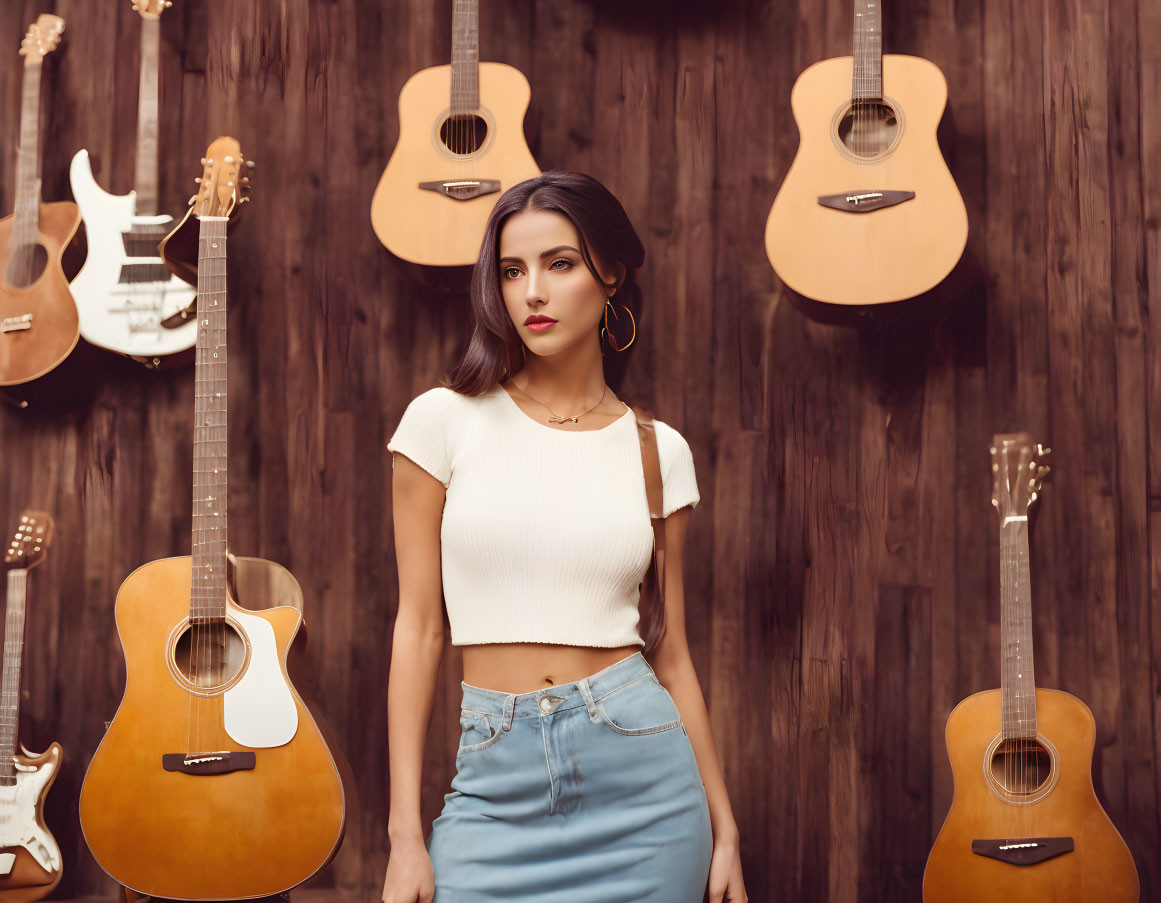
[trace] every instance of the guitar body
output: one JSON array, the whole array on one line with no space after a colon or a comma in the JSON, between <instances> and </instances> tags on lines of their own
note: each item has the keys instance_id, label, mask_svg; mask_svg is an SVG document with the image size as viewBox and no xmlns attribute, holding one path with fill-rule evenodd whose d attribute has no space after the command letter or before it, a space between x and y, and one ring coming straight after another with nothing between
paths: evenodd
<instances>
[{"instance_id":1,"label":"guitar body","mask_svg":"<svg viewBox=\"0 0 1161 903\"><path fill-rule=\"evenodd\" d=\"M344 829L344 795L339 773L321 733L286 674L285 659L302 621L294 599L263 611L243 609L228 599L227 620L244 647L244 659L225 690L207 695L190 691L174 644L189 622L191 558L181 557L150 562L130 575L119 590L115 608L118 631L126 661L127 679L124 698L86 773L80 799L80 820L86 842L100 866L119 883L142 894L176 900L229 900L262 897L294 888L322 869L337 851ZM220 773L188 773L163 769L163 755L219 752L254 755L252 767ZM297 585L278 564L246 558L250 587Z\"/></svg>"},{"instance_id":2,"label":"guitar body","mask_svg":"<svg viewBox=\"0 0 1161 903\"><path fill-rule=\"evenodd\" d=\"M79 326L77 310L61 265L62 254L82 221L77 205L71 202L40 204L38 242L47 254L46 266L30 286L18 288L9 284L5 275L10 257L14 214L0 220L0 386L23 384L44 375L59 365L75 347L79 338ZM11 324L31 314L31 327L24 329L12 329Z\"/></svg>"},{"instance_id":3,"label":"guitar body","mask_svg":"<svg viewBox=\"0 0 1161 903\"><path fill-rule=\"evenodd\" d=\"M1055 767L1043 783L1047 791L1039 801L1013 806L993 791L984 770L1001 721L1001 694L999 689L977 693L960 702L947 721L946 736L954 779L954 801L927 861L923 883L923 903L1045 903L1135 903L1139 898L1139 881L1130 852L1095 796L1091 776L1096 723L1084 702L1065 692L1036 688L1038 734L1054 749ZM1072 838L1075 849L1030 865L1017 865L973 853L972 840L991 839L1047 838Z\"/></svg>"},{"instance_id":4,"label":"guitar body","mask_svg":"<svg viewBox=\"0 0 1161 903\"><path fill-rule=\"evenodd\" d=\"M511 186L541 174L524 138L523 121L531 96L529 82L519 70L501 63L478 63L479 115L487 124L487 134L478 150L470 154L454 154L440 138L440 127L448 115L453 68L449 65L422 69L407 81L399 96L400 138L374 193L371 208L372 225L380 241L398 258L432 267L476 264L487 220L500 194ZM499 190L466 200L456 200L434 191L419 189L418 183L453 179L480 179L499 180Z\"/></svg>"},{"instance_id":5,"label":"guitar body","mask_svg":"<svg viewBox=\"0 0 1161 903\"><path fill-rule=\"evenodd\" d=\"M0 786L0 810L6 816L0 824L0 903L26 903L44 898L59 884L62 874L61 851L43 818L44 800L59 771L63 748L54 742L43 754L34 755L25 750L16 756L17 774L15 786Z\"/></svg>"},{"instance_id":6,"label":"guitar body","mask_svg":"<svg viewBox=\"0 0 1161 903\"><path fill-rule=\"evenodd\" d=\"M197 291L169 271L155 248L170 230L173 219L169 215L135 216L135 193L119 196L103 191L93 177L88 152L82 149L74 157L69 171L72 190L85 224L89 246L86 261L70 285L79 316L80 335L90 344L124 355L148 358L163 357L192 349L196 341L196 318L191 316L175 327L162 326L164 320L191 306ZM151 246L137 247L131 256L127 251L124 236L136 227L146 235L157 233L152 241L135 240L135 244Z\"/></svg>"},{"instance_id":7,"label":"guitar body","mask_svg":"<svg viewBox=\"0 0 1161 903\"><path fill-rule=\"evenodd\" d=\"M771 209L765 233L767 255L778 275L789 288L810 299L844 305L872 305L911 298L928 290L945 278L961 257L969 231L965 205L938 147L936 132L947 99L946 82L938 67L926 59L901 55L882 56L883 97L898 114L898 130L892 147L873 157L861 157L850 152L838 135L842 115L851 104L852 57L829 59L809 67L798 78L790 96L801 144ZM914 192L914 197L888 206L864 204L862 213L820 205L819 197L884 191Z\"/></svg>"}]
</instances>

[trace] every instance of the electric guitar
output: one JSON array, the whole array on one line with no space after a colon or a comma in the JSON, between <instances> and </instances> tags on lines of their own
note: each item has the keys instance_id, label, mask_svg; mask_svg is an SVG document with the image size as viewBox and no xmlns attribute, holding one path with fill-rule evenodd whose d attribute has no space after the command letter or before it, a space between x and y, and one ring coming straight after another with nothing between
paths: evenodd
<instances>
[{"instance_id":1,"label":"electric guitar","mask_svg":"<svg viewBox=\"0 0 1161 903\"><path fill-rule=\"evenodd\" d=\"M3 684L0 694L0 814L0 903L25 903L43 898L59 884L63 872L60 848L44 822L44 802L60 768L63 748L55 742L43 753L34 756L22 744L17 752L17 732L21 691L22 652L24 643L28 572L44 560L52 538L53 524L51 517L43 512L25 511L3 558L7 582Z\"/></svg>"},{"instance_id":2,"label":"electric guitar","mask_svg":"<svg viewBox=\"0 0 1161 903\"><path fill-rule=\"evenodd\" d=\"M261 611L240 607L227 549L227 346L226 213L237 201L245 169L237 141L218 138L207 152L195 207L200 226L195 379L192 555L147 563L126 578L115 601L117 627L126 661L127 678L124 698L87 771L80 795L80 821L86 842L99 865L120 885L147 896L181 900L240 900L282 893L306 881L330 861L342 840L345 816L343 786L332 754L286 672L286 655L301 626L301 610L293 601L261 600ZM251 582L271 588L288 584L286 570L271 562L251 560L251 569L265 569L269 577Z\"/></svg>"},{"instance_id":3,"label":"electric guitar","mask_svg":"<svg viewBox=\"0 0 1161 903\"><path fill-rule=\"evenodd\" d=\"M152 368L160 365L165 357L193 348L197 333L192 311L187 317L174 316L190 307L197 293L193 287L174 276L159 255L158 244L172 228L173 217L158 212L158 80L161 13L172 4L167 0L132 0L142 20L137 146L135 162L135 191L119 196L105 192L94 179L87 150L77 151L70 166L71 187L84 221L88 240L87 260L71 284L79 315L81 336L92 345L134 358Z\"/></svg>"},{"instance_id":4,"label":"electric guitar","mask_svg":"<svg viewBox=\"0 0 1161 903\"><path fill-rule=\"evenodd\" d=\"M1001 639L1001 689L979 692L962 701L950 714L945 732L954 779L952 806L929 855L923 881L923 903L1095 903L1137 903L1140 883L1130 852L1095 796L1091 775L1096 722L1084 702L1063 691L1038 688L1035 684L1028 546L1028 514L1049 468L1042 463L1047 452L1026 433L995 435L991 451L994 480L993 502L1000 515Z\"/></svg>"},{"instance_id":5,"label":"electric guitar","mask_svg":"<svg viewBox=\"0 0 1161 903\"><path fill-rule=\"evenodd\" d=\"M513 185L541 174L524 138L523 121L531 95L528 81L519 70L501 63L479 63L479 0L454 0L452 64L424 69L409 78L399 95L400 139L373 194L370 221L378 238L392 254L404 260L433 267L476 264L488 217L502 192Z\"/></svg>"},{"instance_id":6,"label":"electric guitar","mask_svg":"<svg viewBox=\"0 0 1161 903\"><path fill-rule=\"evenodd\" d=\"M15 213L0 221L0 387L29 383L57 367L71 352L79 339L77 311L61 265L62 255L80 223L79 209L72 202L41 203L41 181L39 177L39 121L40 87L43 58L57 47L64 28L64 19L43 13L30 27L21 44L20 54L24 56L20 138L16 171Z\"/></svg>"},{"instance_id":7,"label":"electric guitar","mask_svg":"<svg viewBox=\"0 0 1161 903\"><path fill-rule=\"evenodd\" d=\"M792 90L791 102L801 144L769 213L765 235L766 254L783 283L809 299L843 305L871 305L908 299L927 291L944 279L962 255L968 233L967 209L939 150L935 134L947 99L946 81L936 64L914 56L882 55L881 0L854 0L854 55L820 61L801 73Z\"/></svg>"}]
</instances>

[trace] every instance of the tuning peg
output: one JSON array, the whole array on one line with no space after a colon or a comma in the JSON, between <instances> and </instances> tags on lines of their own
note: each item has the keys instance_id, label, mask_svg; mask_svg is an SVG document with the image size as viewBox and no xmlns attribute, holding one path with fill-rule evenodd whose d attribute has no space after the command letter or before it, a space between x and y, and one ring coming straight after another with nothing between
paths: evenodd
<instances>
[{"instance_id":1,"label":"tuning peg","mask_svg":"<svg viewBox=\"0 0 1161 903\"><path fill-rule=\"evenodd\" d=\"M252 160L248 159L245 162L246 167L252 170L256 167L256 163Z\"/></svg>"}]
</instances>

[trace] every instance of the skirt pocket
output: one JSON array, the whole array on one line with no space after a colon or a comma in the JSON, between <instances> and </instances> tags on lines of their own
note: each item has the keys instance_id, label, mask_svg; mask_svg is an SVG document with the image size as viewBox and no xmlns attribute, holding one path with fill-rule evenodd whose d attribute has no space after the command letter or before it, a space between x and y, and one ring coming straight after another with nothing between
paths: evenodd
<instances>
[{"instance_id":1,"label":"skirt pocket","mask_svg":"<svg viewBox=\"0 0 1161 903\"><path fill-rule=\"evenodd\" d=\"M484 749L496 743L504 732L501 728L502 715L485 713L461 707L460 720L461 733L457 753L457 757Z\"/></svg>"},{"instance_id":2,"label":"skirt pocket","mask_svg":"<svg viewBox=\"0 0 1161 903\"><path fill-rule=\"evenodd\" d=\"M599 714L604 722L619 734L631 736L659 733L683 726L680 714L671 696L653 674L648 674L595 700Z\"/></svg>"}]
</instances>

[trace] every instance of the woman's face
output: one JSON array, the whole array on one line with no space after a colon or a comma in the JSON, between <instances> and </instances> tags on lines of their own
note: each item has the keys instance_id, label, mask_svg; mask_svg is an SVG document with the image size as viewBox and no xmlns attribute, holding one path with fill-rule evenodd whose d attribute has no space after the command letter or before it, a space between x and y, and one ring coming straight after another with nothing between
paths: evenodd
<instances>
[{"instance_id":1,"label":"woman's face","mask_svg":"<svg viewBox=\"0 0 1161 903\"><path fill-rule=\"evenodd\" d=\"M504 303L514 325L529 351L542 356L549 356L581 342L596 340L607 294L612 291L613 276L603 270L601 261L593 261L610 288L600 286L582 258L577 230L567 217L554 211L525 210L507 217L499 237L499 277ZM556 322L540 327L527 321L536 317L547 317Z\"/></svg>"}]
</instances>

